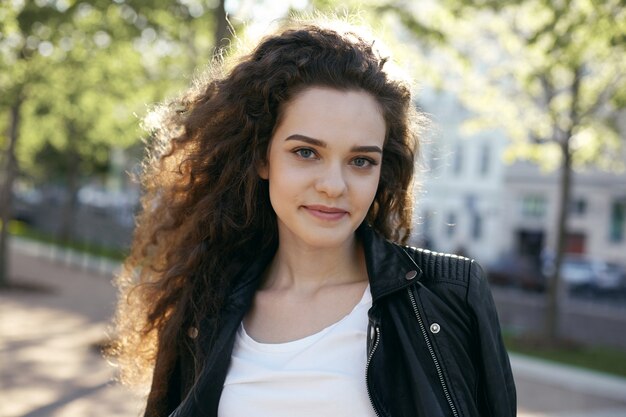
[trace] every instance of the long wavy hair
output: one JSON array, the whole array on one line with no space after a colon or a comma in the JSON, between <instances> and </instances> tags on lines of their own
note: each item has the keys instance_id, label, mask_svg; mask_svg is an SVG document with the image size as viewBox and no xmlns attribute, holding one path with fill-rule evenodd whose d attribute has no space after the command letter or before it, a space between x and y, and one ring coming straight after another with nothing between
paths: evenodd
<instances>
[{"instance_id":1,"label":"long wavy hair","mask_svg":"<svg viewBox=\"0 0 626 417\"><path fill-rule=\"evenodd\" d=\"M386 123L386 134L379 187L365 221L390 240L404 243L410 234L412 206L412 182L415 158L418 150L418 113L414 108L408 83L391 75L387 58L377 51L373 42L351 31L341 31L317 24L298 24L263 38L252 51L238 58L229 66L222 62L181 97L158 108L145 119L149 128L148 151L141 176L143 195L131 252L117 281L121 293L116 318L116 342L112 351L122 368L122 380L129 382L148 382L158 356L172 357L189 327L204 317L218 316L229 289L237 278L236 269L260 252L277 246L276 216L270 204L267 182L259 177L257 169L265 160L270 140L283 110L294 96L310 86L322 86L342 90L359 90L371 94L379 104Z\"/></svg>"}]
</instances>

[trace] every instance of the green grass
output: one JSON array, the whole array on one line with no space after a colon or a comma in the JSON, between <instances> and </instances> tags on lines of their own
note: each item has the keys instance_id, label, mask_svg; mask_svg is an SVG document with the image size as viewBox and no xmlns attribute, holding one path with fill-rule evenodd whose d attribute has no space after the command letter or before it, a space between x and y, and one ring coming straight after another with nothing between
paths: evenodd
<instances>
[{"instance_id":1,"label":"green grass","mask_svg":"<svg viewBox=\"0 0 626 417\"><path fill-rule=\"evenodd\" d=\"M504 336L505 345L510 352L518 353L538 358L606 373L624 377L626 377L626 351L614 348L598 346L583 346L571 343L564 343L558 346L546 346L536 342L537 338L519 336L515 336L505 333Z\"/></svg>"},{"instance_id":2,"label":"green grass","mask_svg":"<svg viewBox=\"0 0 626 417\"><path fill-rule=\"evenodd\" d=\"M90 243L74 241L61 241L54 236L43 233L32 228L20 221L11 221L9 224L9 235L53 245L64 248L69 249L88 254L113 260L123 260L127 254L127 250L122 248L117 248L91 244Z\"/></svg>"}]
</instances>

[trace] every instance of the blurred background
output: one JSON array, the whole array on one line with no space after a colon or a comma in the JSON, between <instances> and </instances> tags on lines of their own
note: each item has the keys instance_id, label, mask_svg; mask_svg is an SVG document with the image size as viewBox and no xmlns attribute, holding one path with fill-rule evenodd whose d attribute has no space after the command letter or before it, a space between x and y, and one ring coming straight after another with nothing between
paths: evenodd
<instances>
[{"instance_id":1,"label":"blurred background","mask_svg":"<svg viewBox=\"0 0 626 417\"><path fill-rule=\"evenodd\" d=\"M626 416L626 19L626 3L622 0L456 0L382 1L284 0L5 0L0 5L0 391L13 400L0 403L0 416L138 415L142 397L114 383L115 369L107 365L98 352L106 340L116 295L110 281L129 248L141 190L133 176L140 171L147 134L141 122L154 105L181 92L226 46L255 40L282 19L294 13L334 13L371 26L397 62L415 82L415 103L431 121L422 139L412 245L476 258L487 271L515 372L522 416Z\"/></svg>"}]
</instances>

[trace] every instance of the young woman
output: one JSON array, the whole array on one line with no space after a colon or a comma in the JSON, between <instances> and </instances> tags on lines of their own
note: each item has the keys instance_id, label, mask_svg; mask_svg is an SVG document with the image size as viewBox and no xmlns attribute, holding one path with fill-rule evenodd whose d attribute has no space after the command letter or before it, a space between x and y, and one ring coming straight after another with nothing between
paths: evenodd
<instances>
[{"instance_id":1,"label":"young woman","mask_svg":"<svg viewBox=\"0 0 626 417\"><path fill-rule=\"evenodd\" d=\"M416 116L408 84L391 76L386 58L377 53L373 42L356 34L314 25L299 25L265 38L232 68L197 85L183 100L163 109L153 132L152 152L142 177L145 193L132 253L120 279L123 297L118 311L119 353L127 374L154 370L145 416L392 416L482 416L515 416L515 389L494 306L481 268L473 260L402 246L410 233L413 167L418 145Z\"/></svg>"}]
</instances>

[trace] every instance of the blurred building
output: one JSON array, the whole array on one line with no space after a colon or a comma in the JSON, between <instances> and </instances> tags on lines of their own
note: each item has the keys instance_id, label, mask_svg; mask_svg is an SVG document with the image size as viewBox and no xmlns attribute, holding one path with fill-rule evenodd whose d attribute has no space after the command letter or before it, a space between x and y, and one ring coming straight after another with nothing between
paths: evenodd
<instances>
[{"instance_id":1,"label":"blurred building","mask_svg":"<svg viewBox=\"0 0 626 417\"><path fill-rule=\"evenodd\" d=\"M461 134L461 126L471 115L452 94L443 91L425 90L421 96L423 109L430 114L433 124L433 134L422 143L422 158L424 165L422 172L417 175L422 187L417 197L415 237L413 243L436 250L472 256L484 262L490 262L496 259L500 251L502 238L502 200L505 184L505 167L500 157L506 145L505 135L497 131L489 131L474 135Z\"/></svg>"},{"instance_id":2,"label":"blurred building","mask_svg":"<svg viewBox=\"0 0 626 417\"><path fill-rule=\"evenodd\" d=\"M507 145L506 135L498 131L488 131L473 135L463 135L461 126L471 115L451 93L426 90L422 95L422 108L433 116L434 132L422 147L423 170L418 174L421 186L417 199L413 244L436 250L472 256L487 265L506 255L526 255L538 260L541 253L555 248L560 172L543 173L533 164L520 162L507 166L502 159L502 154ZM626 264L626 173L610 173L598 171L573 173L567 251L609 261Z\"/></svg>"},{"instance_id":3,"label":"blurred building","mask_svg":"<svg viewBox=\"0 0 626 417\"><path fill-rule=\"evenodd\" d=\"M619 263L626 264L626 173L613 173L597 171L574 172L572 179L572 195L569 206L568 231L566 245L566 252ZM505 182L507 191L504 197L502 214L503 247L510 248L514 253L537 255L545 248L554 248L556 243L556 229L558 210L558 202L559 172L543 173L534 165L527 163L517 163L506 169Z\"/></svg>"}]
</instances>

